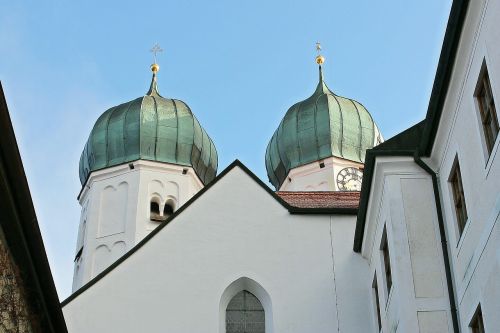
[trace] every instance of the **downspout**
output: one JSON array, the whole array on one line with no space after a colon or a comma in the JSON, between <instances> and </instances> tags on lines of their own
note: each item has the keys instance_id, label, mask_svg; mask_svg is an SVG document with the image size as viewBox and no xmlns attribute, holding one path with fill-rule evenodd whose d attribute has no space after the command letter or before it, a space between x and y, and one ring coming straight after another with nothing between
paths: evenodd
<instances>
[{"instance_id":1,"label":"downspout","mask_svg":"<svg viewBox=\"0 0 500 333\"><path fill-rule=\"evenodd\" d=\"M451 274L450 262L444 223L441 204L437 175L432 168L431 168L424 162L422 160L417 149L414 155L414 162L418 165L426 172L431 175L437 212L439 229L440 233L442 252L443 252L445 272L447 283L451 313L454 332L459 333L460 332L455 296L455 290Z\"/></svg>"}]
</instances>

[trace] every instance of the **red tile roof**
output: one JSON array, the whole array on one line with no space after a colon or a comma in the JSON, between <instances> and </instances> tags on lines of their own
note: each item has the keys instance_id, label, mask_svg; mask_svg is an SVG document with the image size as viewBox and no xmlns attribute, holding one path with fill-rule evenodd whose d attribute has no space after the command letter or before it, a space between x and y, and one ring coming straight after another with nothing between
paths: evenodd
<instances>
[{"instance_id":1,"label":"red tile roof","mask_svg":"<svg viewBox=\"0 0 500 333\"><path fill-rule=\"evenodd\" d=\"M293 207L302 208L350 208L357 209L359 204L360 192L325 191L321 192L297 192L279 191L275 193Z\"/></svg>"}]
</instances>

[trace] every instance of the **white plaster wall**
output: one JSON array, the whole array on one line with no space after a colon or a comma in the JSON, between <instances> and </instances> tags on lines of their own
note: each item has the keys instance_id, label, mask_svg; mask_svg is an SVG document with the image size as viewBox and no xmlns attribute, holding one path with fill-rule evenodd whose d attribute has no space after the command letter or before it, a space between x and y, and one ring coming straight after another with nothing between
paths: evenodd
<instances>
[{"instance_id":1,"label":"white plaster wall","mask_svg":"<svg viewBox=\"0 0 500 333\"><path fill-rule=\"evenodd\" d=\"M439 233L436 207L434 197L431 177L418 167L411 158L386 157L377 158L372 185L372 191L366 218L366 227L361 254L369 260L371 280L367 283L371 287L374 276L376 276L379 293L382 327L383 332L453 332L445 275L444 262ZM386 229L392 276L392 288L387 290L386 278L381 247L384 226ZM374 306L372 312L373 323L377 320Z\"/></svg>"},{"instance_id":2,"label":"white plaster wall","mask_svg":"<svg viewBox=\"0 0 500 333\"><path fill-rule=\"evenodd\" d=\"M174 211L183 205L201 189L203 185L192 168L185 167L169 164L163 164L142 161L136 167L140 175L139 193L144 194L139 196L137 204L138 205L136 219L138 226L135 237L135 244L141 240L154 229L159 225L160 222L150 221L150 204L151 198L155 196L160 199L160 211L163 215L163 207L167 202L174 205ZM181 174L185 168L187 173Z\"/></svg>"},{"instance_id":3,"label":"white plaster wall","mask_svg":"<svg viewBox=\"0 0 500 333\"><path fill-rule=\"evenodd\" d=\"M76 252L80 249L83 243L83 251L81 256L75 263L75 267L73 283L73 292L79 288L105 269L141 240L161 223L150 220L150 200L156 196L160 203L160 210L163 211L163 205L168 201L174 203L176 210L201 189L202 185L192 168L168 164L145 161L135 161L132 168L127 164L109 168L99 171L93 172L79 198L82 209L80 225L80 232ZM85 232L82 231L85 221ZM183 169L187 171L184 175Z\"/></svg>"},{"instance_id":4,"label":"white plaster wall","mask_svg":"<svg viewBox=\"0 0 500 333\"><path fill-rule=\"evenodd\" d=\"M81 202L82 210L78 230L77 242L75 252L76 255L82 248L86 241L87 237L87 221L88 198L84 201L83 199ZM82 255L78 258L75 257L74 266L73 282L72 287L74 291L78 286L82 285L83 274L81 273L81 269L82 269L87 260L84 261L85 257Z\"/></svg>"},{"instance_id":5,"label":"white plaster wall","mask_svg":"<svg viewBox=\"0 0 500 333\"><path fill-rule=\"evenodd\" d=\"M266 312L266 332L374 332L374 326L371 317L369 270L366 260L351 250L356 216L292 215L242 170L235 167L133 254L64 307L63 311L70 332L224 332L224 302L242 288L247 288L260 298Z\"/></svg>"},{"instance_id":6,"label":"white plaster wall","mask_svg":"<svg viewBox=\"0 0 500 333\"><path fill-rule=\"evenodd\" d=\"M466 331L477 306L480 302L487 332L497 330L500 326L500 298L498 292L500 288L500 281L498 277L500 256L500 246L498 221L500 212L500 168L499 153L500 137L497 138L491 157L487 155L482 127L474 94L483 63L487 65L498 116L500 108L500 46L498 42L500 34L500 0L477 0L470 3L451 80L430 162L439 175L439 183L454 282L461 329ZM448 181L453 162L458 155L463 182L468 218L463 234L459 238L451 190Z\"/></svg>"},{"instance_id":7,"label":"white plaster wall","mask_svg":"<svg viewBox=\"0 0 500 333\"><path fill-rule=\"evenodd\" d=\"M337 174L344 168L348 167L363 168L363 164L335 157L331 157L325 159L307 164L290 170L289 174L279 189L281 191L338 191L339 189L337 183ZM320 161L325 164L324 168L320 168Z\"/></svg>"}]
</instances>

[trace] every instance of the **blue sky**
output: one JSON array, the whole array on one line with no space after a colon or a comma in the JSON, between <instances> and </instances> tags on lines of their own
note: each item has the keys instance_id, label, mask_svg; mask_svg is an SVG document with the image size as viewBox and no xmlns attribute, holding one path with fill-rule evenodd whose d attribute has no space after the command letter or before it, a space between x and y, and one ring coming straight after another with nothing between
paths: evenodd
<instances>
[{"instance_id":1,"label":"blue sky","mask_svg":"<svg viewBox=\"0 0 500 333\"><path fill-rule=\"evenodd\" d=\"M340 95L358 100L366 106L387 139L424 118L452 0L401 1L397 0L307 1L279 0L229 1L16 1L0 0L0 79L3 85L28 179L52 271L61 300L70 295L80 207L76 199L81 186L78 177L78 161L85 142L97 117L108 108L143 95L149 87L152 56L149 50L157 41L165 51L159 55L159 90L163 96L181 99L187 103L214 141L219 153L219 172L235 159L239 159L267 183L264 155L268 141L288 107L312 94L319 78L315 61L315 41L321 41L325 58L324 77L331 90Z\"/></svg>"}]
</instances>

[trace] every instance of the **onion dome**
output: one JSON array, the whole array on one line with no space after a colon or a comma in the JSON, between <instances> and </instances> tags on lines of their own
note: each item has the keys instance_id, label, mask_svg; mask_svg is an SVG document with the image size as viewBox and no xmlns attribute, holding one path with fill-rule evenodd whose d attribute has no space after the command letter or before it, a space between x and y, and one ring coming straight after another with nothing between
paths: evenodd
<instances>
[{"instance_id":1,"label":"onion dome","mask_svg":"<svg viewBox=\"0 0 500 333\"><path fill-rule=\"evenodd\" d=\"M180 100L164 98L158 93L156 78L156 74L159 69L157 63L151 66L153 73L151 85L146 95L111 108L104 112L97 120L91 132L80 158L79 173L81 184L85 183L91 172L140 159L152 161L170 163L193 168L202 182L206 184L215 178L218 161L217 152L213 142L198 121L187 104Z\"/></svg>"},{"instance_id":2,"label":"onion dome","mask_svg":"<svg viewBox=\"0 0 500 333\"><path fill-rule=\"evenodd\" d=\"M379 131L370 114L363 105L354 100L336 95L327 86L323 80L321 65L325 60L320 54L316 59L319 66L319 82L315 91L312 96L290 107L274 133L266 149L265 161L269 180L278 190L291 169L310 163L334 156L351 161L364 163L366 149L372 148L383 140Z\"/></svg>"}]
</instances>

